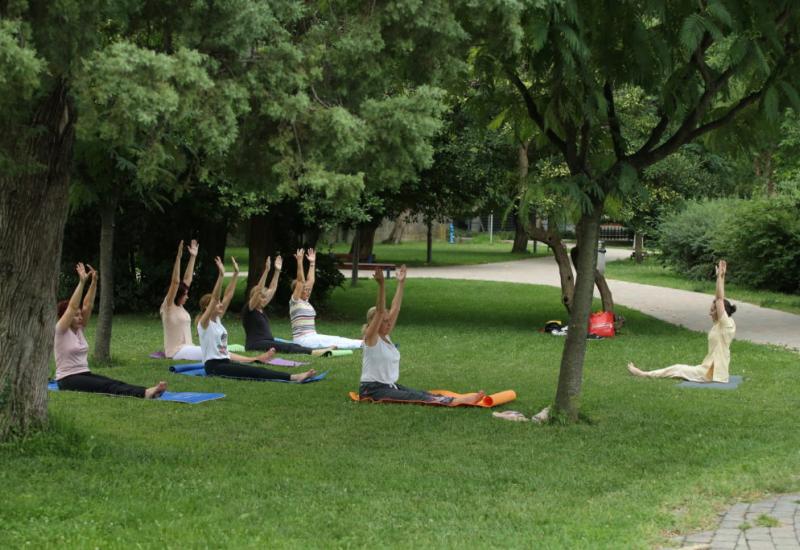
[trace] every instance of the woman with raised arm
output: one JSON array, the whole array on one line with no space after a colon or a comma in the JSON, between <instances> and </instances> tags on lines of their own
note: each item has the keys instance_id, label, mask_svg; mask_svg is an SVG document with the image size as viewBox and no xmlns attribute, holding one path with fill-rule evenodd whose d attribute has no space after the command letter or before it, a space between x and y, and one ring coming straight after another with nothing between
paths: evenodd
<instances>
[{"instance_id":1,"label":"woman with raised arm","mask_svg":"<svg viewBox=\"0 0 800 550\"><path fill-rule=\"evenodd\" d=\"M302 381L317 374L313 369L303 373L291 374L271 370L266 368L250 366L249 364L258 361L266 364L275 354L275 349L271 349L255 357L248 357L230 353L228 349L227 332L221 321L230 304L234 294L240 268L233 257L233 276L226 289L224 296L220 300L220 293L225 272L222 260L217 256L215 260L219 273L212 293L204 295L199 302L203 311L199 317L197 325L203 356L203 361L207 375L256 380L271 379Z\"/></svg>"},{"instance_id":2,"label":"woman with raised arm","mask_svg":"<svg viewBox=\"0 0 800 550\"><path fill-rule=\"evenodd\" d=\"M148 388L132 385L92 373L88 366L88 344L84 335L84 329L87 325L92 313L98 280L97 273L90 265L87 272L83 263L78 263L76 268L79 278L78 284L71 298L58 303L58 320L56 326L54 342L54 352L56 368L56 380L60 390L91 392L147 398L158 398L167 388L166 382L162 381L155 386ZM81 305L81 299L87 279L91 279L90 285Z\"/></svg>"},{"instance_id":3,"label":"woman with raised arm","mask_svg":"<svg viewBox=\"0 0 800 550\"><path fill-rule=\"evenodd\" d=\"M276 256L274 264L275 268L269 287L265 286L268 273L270 269L270 257L266 259L264 270L257 284L251 289L248 302L244 306L242 312L242 322L246 337L245 350L262 351L273 348L280 353L291 353L308 354L319 356L331 351L333 347L314 349L302 346L294 343L275 340L272 334L269 319L266 314L265 309L275 295L282 266L282 256Z\"/></svg>"},{"instance_id":4,"label":"woman with raised arm","mask_svg":"<svg viewBox=\"0 0 800 550\"><path fill-rule=\"evenodd\" d=\"M398 385L400 353L390 339L390 335L396 324L402 303L406 273L406 266L402 264L397 276L397 287L389 312L385 308L385 293L383 272L379 269L375 269L374 278L378 284L378 292L376 305L367 311L367 322L362 329L364 340L359 396L363 399L392 402L416 402L449 406L478 403L485 396L484 392L473 393L457 398L436 395Z\"/></svg>"},{"instance_id":5,"label":"woman with raised arm","mask_svg":"<svg viewBox=\"0 0 800 550\"><path fill-rule=\"evenodd\" d=\"M164 343L164 353L167 358L179 360L191 360L198 361L202 359L202 351L200 346L193 345L191 327L191 315L185 310L184 305L188 299L188 293L193 277L194 268L199 246L197 240L192 240L188 249L189 257L182 281L180 277L180 266L184 245L183 241L180 241L174 264L169 288L159 311L162 320Z\"/></svg>"},{"instance_id":6,"label":"woman with raised arm","mask_svg":"<svg viewBox=\"0 0 800 550\"><path fill-rule=\"evenodd\" d=\"M290 317L292 329L293 342L302 346L315 349L333 347L341 349L359 349L362 345L362 340L353 339L329 335L317 334L315 326L316 311L308 301L312 292L315 280L315 265L316 255L314 249L309 249L305 255L309 262L308 274L304 275L304 267L303 263L304 249L298 249L295 255L297 266L297 275L292 284L292 295L290 299Z\"/></svg>"},{"instance_id":7,"label":"woman with raised arm","mask_svg":"<svg viewBox=\"0 0 800 550\"><path fill-rule=\"evenodd\" d=\"M708 334L708 351L702 363L696 366L679 364L652 371L643 371L636 367L632 362L628 364L628 371L635 376L653 378L678 378L695 382L718 382L725 383L729 382L730 345L735 335L736 327L735 323L731 317L737 308L725 298L724 286L727 264L725 260L720 260L716 268L716 293L709 312L713 324Z\"/></svg>"}]
</instances>

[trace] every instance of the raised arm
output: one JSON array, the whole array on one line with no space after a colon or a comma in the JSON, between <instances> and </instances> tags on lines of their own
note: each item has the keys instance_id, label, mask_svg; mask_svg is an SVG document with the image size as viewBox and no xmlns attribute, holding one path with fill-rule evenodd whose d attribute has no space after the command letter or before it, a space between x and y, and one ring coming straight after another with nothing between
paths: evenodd
<instances>
[{"instance_id":1,"label":"raised arm","mask_svg":"<svg viewBox=\"0 0 800 550\"><path fill-rule=\"evenodd\" d=\"M265 285L267 276L270 269L271 262L269 257L267 257L263 271L255 287L259 290ZM258 292L251 291L249 300L248 301L248 307L250 311L255 310L258 306L259 299L260 293Z\"/></svg>"},{"instance_id":2,"label":"raised arm","mask_svg":"<svg viewBox=\"0 0 800 550\"><path fill-rule=\"evenodd\" d=\"M276 257L274 266L275 266L274 272L268 288L266 297L267 299L267 304L272 300L276 292L279 279L282 268L282 258L280 255Z\"/></svg>"},{"instance_id":3,"label":"raised arm","mask_svg":"<svg viewBox=\"0 0 800 550\"><path fill-rule=\"evenodd\" d=\"M184 272L183 281L182 281L187 287L191 286L194 270L196 258L199 250L199 244L197 240L193 239L190 244L188 248L189 255L189 259Z\"/></svg>"},{"instance_id":4,"label":"raised arm","mask_svg":"<svg viewBox=\"0 0 800 550\"><path fill-rule=\"evenodd\" d=\"M162 304L162 308L174 303L174 301L180 281L180 265L184 244L182 239L178 244L178 249L173 268L168 291Z\"/></svg>"},{"instance_id":5,"label":"raised arm","mask_svg":"<svg viewBox=\"0 0 800 550\"><path fill-rule=\"evenodd\" d=\"M379 328L383 320L385 313L385 283L383 273L380 268L376 268L373 277L378 285L378 290L375 308L375 313L370 320L365 331L364 336L365 344L371 347L377 343Z\"/></svg>"},{"instance_id":6,"label":"raised arm","mask_svg":"<svg viewBox=\"0 0 800 550\"><path fill-rule=\"evenodd\" d=\"M87 264L88 269L87 276L91 280L89 288L83 300L82 309L82 313L84 326L87 326L92 313L97 289L98 279L98 275L95 269L91 265Z\"/></svg>"},{"instance_id":7,"label":"raised arm","mask_svg":"<svg viewBox=\"0 0 800 550\"><path fill-rule=\"evenodd\" d=\"M218 269L218 276L211 294L211 299L205 310L202 313L198 322L204 329L206 329L210 320L215 314L217 305L219 302L219 296L221 291L222 283L224 276L224 265L218 256L214 259Z\"/></svg>"},{"instance_id":8,"label":"raised arm","mask_svg":"<svg viewBox=\"0 0 800 550\"><path fill-rule=\"evenodd\" d=\"M292 299L297 300L301 299L304 283L305 285L305 278L303 262L304 254L304 249L297 249L295 256L297 267L295 283L292 295Z\"/></svg>"},{"instance_id":9,"label":"raised arm","mask_svg":"<svg viewBox=\"0 0 800 550\"><path fill-rule=\"evenodd\" d=\"M402 264L397 274L397 286L389 313L389 327L388 332L391 333L397 321L402 304L407 270L405 265Z\"/></svg>"},{"instance_id":10,"label":"raised arm","mask_svg":"<svg viewBox=\"0 0 800 550\"><path fill-rule=\"evenodd\" d=\"M309 261L309 266L308 271L306 276L306 280L305 284L310 294L313 289L315 278L315 273L316 269L315 264L316 258L316 254L314 249L309 249L306 254Z\"/></svg>"},{"instance_id":11,"label":"raised arm","mask_svg":"<svg viewBox=\"0 0 800 550\"><path fill-rule=\"evenodd\" d=\"M727 269L727 262L721 259L716 267L716 276L715 305L717 312L717 318L721 319L727 314L724 306L725 293L724 291L725 277Z\"/></svg>"},{"instance_id":12,"label":"raised arm","mask_svg":"<svg viewBox=\"0 0 800 550\"><path fill-rule=\"evenodd\" d=\"M69 301L67 308L57 322L56 329L59 333L63 333L69 329L75 316L80 310L81 300L86 280L88 276L82 263L76 264L76 271L79 277L79 281Z\"/></svg>"},{"instance_id":13,"label":"raised arm","mask_svg":"<svg viewBox=\"0 0 800 550\"><path fill-rule=\"evenodd\" d=\"M222 300L223 310L221 316L225 314L232 300L235 293L236 287L237 282L239 274L239 267L234 257L231 257L232 262L233 266L233 275L226 288L224 296Z\"/></svg>"}]
</instances>

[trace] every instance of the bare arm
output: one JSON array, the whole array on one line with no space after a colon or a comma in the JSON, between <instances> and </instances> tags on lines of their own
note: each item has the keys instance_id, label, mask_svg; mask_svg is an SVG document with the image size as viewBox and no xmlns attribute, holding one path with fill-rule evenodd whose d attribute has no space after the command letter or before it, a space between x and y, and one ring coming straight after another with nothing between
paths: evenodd
<instances>
[{"instance_id":1,"label":"bare arm","mask_svg":"<svg viewBox=\"0 0 800 550\"><path fill-rule=\"evenodd\" d=\"M303 287L305 283L305 278L303 262L304 252L303 248L296 251L295 257L297 265L295 284L292 295L292 299L297 300L301 298Z\"/></svg>"},{"instance_id":2,"label":"bare arm","mask_svg":"<svg viewBox=\"0 0 800 550\"><path fill-rule=\"evenodd\" d=\"M236 287L237 282L239 274L239 267L234 257L231 257L232 262L233 266L233 275L231 279L226 288L224 296L222 300L223 307L223 311L221 315L224 315L228 308L232 300L235 293Z\"/></svg>"},{"instance_id":3,"label":"bare arm","mask_svg":"<svg viewBox=\"0 0 800 550\"><path fill-rule=\"evenodd\" d=\"M75 315L79 310L83 293L85 283L88 276L82 263L77 263L76 270L79 277L79 281L71 297L67 308L58 321L55 329L60 333L66 332L72 323Z\"/></svg>"},{"instance_id":4,"label":"bare arm","mask_svg":"<svg viewBox=\"0 0 800 550\"><path fill-rule=\"evenodd\" d=\"M309 265L308 272L306 276L306 285L309 290L309 294L313 289L315 278L315 271L316 269L315 264L316 258L316 254L314 249L309 249L306 255L309 261Z\"/></svg>"},{"instance_id":5,"label":"bare arm","mask_svg":"<svg viewBox=\"0 0 800 550\"><path fill-rule=\"evenodd\" d=\"M275 269L268 289L267 290L267 305L272 300L276 292L279 279L282 268L282 256L277 256L275 260Z\"/></svg>"},{"instance_id":6,"label":"bare arm","mask_svg":"<svg viewBox=\"0 0 800 550\"><path fill-rule=\"evenodd\" d=\"M184 243L183 243L182 239L179 244L177 253L173 267L169 288L163 303L162 304L162 308L174 303L174 301L180 281L180 264L182 256Z\"/></svg>"},{"instance_id":7,"label":"bare arm","mask_svg":"<svg viewBox=\"0 0 800 550\"><path fill-rule=\"evenodd\" d=\"M206 329L210 320L215 312L219 299L222 283L224 276L224 266L220 258L216 256L215 261L218 268L218 276L212 291L212 296L210 301L206 308L201 315L198 322L199 325Z\"/></svg>"},{"instance_id":8,"label":"bare arm","mask_svg":"<svg viewBox=\"0 0 800 550\"><path fill-rule=\"evenodd\" d=\"M270 259L271 258L267 257L263 271L257 283L255 288L259 288L259 289L265 285L267 276L270 269ZM259 297L259 293L255 292L251 292L251 295L248 302L248 307L251 311L256 309L258 307Z\"/></svg>"},{"instance_id":9,"label":"bare arm","mask_svg":"<svg viewBox=\"0 0 800 550\"><path fill-rule=\"evenodd\" d=\"M83 320L84 326L87 326L92 313L97 289L98 275L96 271L92 266L87 264L88 270L87 275L91 280L89 288L83 300L82 309Z\"/></svg>"},{"instance_id":10,"label":"bare arm","mask_svg":"<svg viewBox=\"0 0 800 550\"><path fill-rule=\"evenodd\" d=\"M185 269L183 278L183 282L187 287L191 286L194 270L196 258L199 250L199 245L197 241L193 239L190 244L188 248L189 255L189 259Z\"/></svg>"},{"instance_id":11,"label":"bare arm","mask_svg":"<svg viewBox=\"0 0 800 550\"><path fill-rule=\"evenodd\" d=\"M721 319L727 314L724 305L725 293L724 291L725 277L727 269L727 262L724 260L720 260L716 268L716 273L717 277L715 295L715 305L717 312L717 318Z\"/></svg>"},{"instance_id":12,"label":"bare arm","mask_svg":"<svg viewBox=\"0 0 800 550\"><path fill-rule=\"evenodd\" d=\"M377 343L379 326L382 322L385 311L385 283L382 270L376 267L373 277L378 285L378 291L376 301L376 311L369 323L364 334L364 341L366 345L373 346Z\"/></svg>"},{"instance_id":13,"label":"bare arm","mask_svg":"<svg viewBox=\"0 0 800 550\"><path fill-rule=\"evenodd\" d=\"M389 313L389 321L390 323L388 332L391 333L396 324L402 304L407 270L405 265L401 265L397 275L397 286Z\"/></svg>"}]
</instances>

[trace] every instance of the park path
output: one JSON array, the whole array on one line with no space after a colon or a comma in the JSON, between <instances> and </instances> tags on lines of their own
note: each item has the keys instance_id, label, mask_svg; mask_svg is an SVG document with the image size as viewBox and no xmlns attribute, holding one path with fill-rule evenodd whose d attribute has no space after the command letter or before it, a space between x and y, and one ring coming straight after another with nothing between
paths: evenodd
<instances>
[{"instance_id":1,"label":"park path","mask_svg":"<svg viewBox=\"0 0 800 550\"><path fill-rule=\"evenodd\" d=\"M697 331L705 332L710 328L709 307L712 299L708 294L608 279L615 303L641 311L656 318ZM557 267L551 256L525 260L473 265L437 267L416 267L409 270L408 277L419 278L461 279L535 284L559 287L560 283ZM739 301L733 296L733 300L737 306L735 317L737 328L736 338L763 344L772 344L800 350L800 315L769 309ZM608 248L606 256L608 262L629 257L631 250L619 248Z\"/></svg>"}]
</instances>

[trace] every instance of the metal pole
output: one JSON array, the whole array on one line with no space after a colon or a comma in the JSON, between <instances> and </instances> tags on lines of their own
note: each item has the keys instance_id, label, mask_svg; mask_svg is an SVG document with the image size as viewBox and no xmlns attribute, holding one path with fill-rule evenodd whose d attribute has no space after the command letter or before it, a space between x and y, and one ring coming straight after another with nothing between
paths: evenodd
<instances>
[{"instance_id":1,"label":"metal pole","mask_svg":"<svg viewBox=\"0 0 800 550\"><path fill-rule=\"evenodd\" d=\"M490 244L494 243L493 242L493 213L491 213L490 212L488 226L489 224L489 234Z\"/></svg>"}]
</instances>

